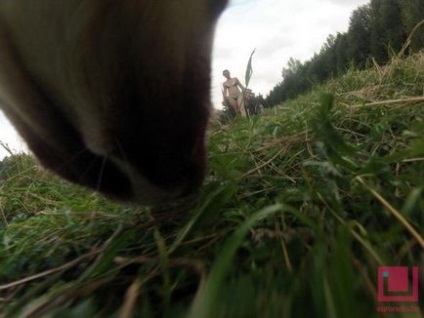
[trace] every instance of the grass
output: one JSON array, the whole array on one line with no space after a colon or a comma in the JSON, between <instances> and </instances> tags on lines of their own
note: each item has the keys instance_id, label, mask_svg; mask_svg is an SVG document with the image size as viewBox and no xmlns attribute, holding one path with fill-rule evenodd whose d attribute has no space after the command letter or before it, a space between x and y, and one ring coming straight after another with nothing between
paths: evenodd
<instances>
[{"instance_id":1,"label":"grass","mask_svg":"<svg viewBox=\"0 0 424 318\"><path fill-rule=\"evenodd\" d=\"M209 161L210 171L197 201L189 206L171 206L159 209L138 208L109 202L99 196L68 184L38 168L30 156L17 155L4 159L0 166L0 310L2 317L343 317L421 317L424 312L424 213L424 53L403 59L394 59L390 65L361 72L353 70L306 95L250 119L237 118L228 124L212 123L209 135ZM377 269L382 266L420 266L420 299L418 303L378 303L377 298ZM407 306L415 312L401 313L376 312L379 306Z\"/></svg>"}]
</instances>

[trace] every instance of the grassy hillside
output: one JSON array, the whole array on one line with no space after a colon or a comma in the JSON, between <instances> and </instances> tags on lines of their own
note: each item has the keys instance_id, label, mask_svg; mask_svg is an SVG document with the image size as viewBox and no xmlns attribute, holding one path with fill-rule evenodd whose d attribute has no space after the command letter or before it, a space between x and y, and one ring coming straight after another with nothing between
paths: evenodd
<instances>
[{"instance_id":1,"label":"grassy hillside","mask_svg":"<svg viewBox=\"0 0 424 318\"><path fill-rule=\"evenodd\" d=\"M51 176L36 166L30 156L18 155L5 159L0 165L0 313L5 317L343 317L421 317L424 312L424 105L424 53L404 60L394 60L388 67L359 72L353 71L307 95L270 110L250 120L239 118L225 125L216 121L211 125L209 147L210 172L197 201L150 209L115 204ZM378 303L377 298L377 269L382 266L420 266L420 303ZM403 306L414 313L377 313L379 306Z\"/></svg>"}]
</instances>

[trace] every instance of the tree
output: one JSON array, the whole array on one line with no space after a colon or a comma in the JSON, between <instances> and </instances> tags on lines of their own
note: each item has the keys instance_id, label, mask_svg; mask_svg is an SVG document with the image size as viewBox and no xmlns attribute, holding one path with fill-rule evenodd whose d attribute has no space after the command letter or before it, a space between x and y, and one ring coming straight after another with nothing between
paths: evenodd
<instances>
[{"instance_id":1,"label":"tree","mask_svg":"<svg viewBox=\"0 0 424 318\"><path fill-rule=\"evenodd\" d=\"M288 60L287 67L285 68L283 68L282 73L283 78L285 78L291 76L292 76L298 73L302 67L302 63L298 60L293 58L294 57L290 57L289 62Z\"/></svg>"},{"instance_id":2,"label":"tree","mask_svg":"<svg viewBox=\"0 0 424 318\"><path fill-rule=\"evenodd\" d=\"M378 63L383 64L387 62L389 58L389 50L391 49L395 52L399 52L403 45L406 39L406 35L402 17L401 6L399 0L371 0L372 16L371 53Z\"/></svg>"},{"instance_id":3,"label":"tree","mask_svg":"<svg viewBox=\"0 0 424 318\"><path fill-rule=\"evenodd\" d=\"M370 47L371 33L371 26L372 16L371 9L370 5L364 5L355 10L352 14L350 21L347 37L349 49L348 54L349 59L353 61L355 65L359 68L364 68L369 57L371 53Z\"/></svg>"},{"instance_id":4,"label":"tree","mask_svg":"<svg viewBox=\"0 0 424 318\"><path fill-rule=\"evenodd\" d=\"M401 2L402 8L402 16L404 23L405 31L408 36L417 25L419 23L424 20L424 0L409 0ZM421 27L417 29L411 39L410 49L414 52L416 52L423 48L424 48L424 24Z\"/></svg>"},{"instance_id":5,"label":"tree","mask_svg":"<svg viewBox=\"0 0 424 318\"><path fill-rule=\"evenodd\" d=\"M311 71L318 83L322 83L326 81L330 78L337 74L336 46L337 37L333 35L328 35L327 40L322 47L319 54L314 56L311 62Z\"/></svg>"},{"instance_id":6,"label":"tree","mask_svg":"<svg viewBox=\"0 0 424 318\"><path fill-rule=\"evenodd\" d=\"M345 73L348 67L349 63L349 55L348 38L347 33L338 33L336 37L335 48L335 53L334 51L336 63L337 75L339 76Z\"/></svg>"}]
</instances>

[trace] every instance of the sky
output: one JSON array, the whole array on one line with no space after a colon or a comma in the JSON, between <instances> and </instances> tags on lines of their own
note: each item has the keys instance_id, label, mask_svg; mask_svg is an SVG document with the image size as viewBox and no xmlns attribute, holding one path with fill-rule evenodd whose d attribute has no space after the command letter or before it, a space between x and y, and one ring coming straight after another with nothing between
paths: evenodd
<instances>
[{"instance_id":1,"label":"sky","mask_svg":"<svg viewBox=\"0 0 424 318\"><path fill-rule=\"evenodd\" d=\"M224 80L221 72L225 69L229 69L232 77L238 77L243 84L247 62L252 51L256 48L256 52L253 56L253 75L248 86L256 93L260 93L265 97L274 86L282 80L282 69L287 66L288 60L292 57L303 62L309 60L315 53L319 51L329 35L347 31L351 12L361 5L367 4L371 0L231 0L227 9L220 18L216 32L212 68L212 102L215 107L220 107L222 99L221 85Z\"/></svg>"},{"instance_id":2,"label":"sky","mask_svg":"<svg viewBox=\"0 0 424 318\"><path fill-rule=\"evenodd\" d=\"M274 86L282 80L282 70L287 64L288 60L292 57L303 62L310 59L314 53L318 52L329 35L347 31L351 12L359 6L368 3L370 0L230 0L230 4L219 20L215 36L212 66L212 102L215 107L220 108L222 99L221 86L224 79L221 72L225 69L230 69L232 77L238 77L244 85L244 74L249 57L252 51L256 49L253 59L253 74L249 86L255 93L260 93L265 97ZM0 112L0 141L9 145L13 151L21 151L26 148L8 121ZM0 160L8 153L0 146Z\"/></svg>"}]
</instances>

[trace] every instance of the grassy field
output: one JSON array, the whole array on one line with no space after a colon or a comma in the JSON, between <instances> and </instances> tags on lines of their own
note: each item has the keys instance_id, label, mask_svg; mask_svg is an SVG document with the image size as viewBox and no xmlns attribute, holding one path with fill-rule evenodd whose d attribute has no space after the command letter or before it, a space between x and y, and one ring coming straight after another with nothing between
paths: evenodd
<instances>
[{"instance_id":1,"label":"grassy field","mask_svg":"<svg viewBox=\"0 0 424 318\"><path fill-rule=\"evenodd\" d=\"M0 317L281 317L409 317L423 317L424 308L424 53L405 59L394 59L388 67L376 67L362 72L352 71L306 95L250 119L238 118L227 123L213 122L209 134L209 173L197 201L149 209L114 203L62 181L40 169L28 155L17 155L4 159L0 166ZM378 303L377 271L380 266L419 266L420 301L411 303ZM400 309L414 312L395 313L377 312Z\"/></svg>"}]
</instances>

